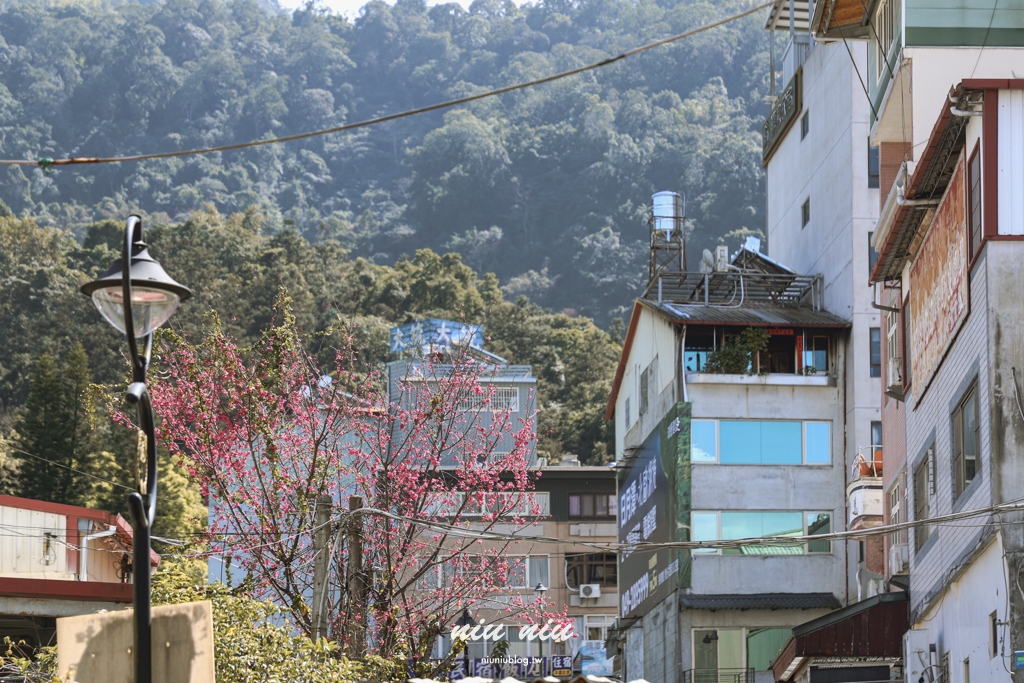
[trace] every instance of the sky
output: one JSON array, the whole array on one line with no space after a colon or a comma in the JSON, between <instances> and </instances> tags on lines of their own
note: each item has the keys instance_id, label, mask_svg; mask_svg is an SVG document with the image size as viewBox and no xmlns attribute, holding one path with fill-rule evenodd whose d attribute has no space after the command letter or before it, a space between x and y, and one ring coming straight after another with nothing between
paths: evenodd
<instances>
[{"instance_id":1,"label":"sky","mask_svg":"<svg viewBox=\"0 0 1024 683\"><path fill-rule=\"evenodd\" d=\"M335 13L344 15L353 20L358 14L359 10L368 0L319 0L318 4L328 7ZM304 4L305 0L278 0L278 4L284 9L293 10ZM453 0L467 8L471 4L472 0ZM432 5L452 0L427 0L427 5ZM393 4L393 1L388 3Z\"/></svg>"}]
</instances>

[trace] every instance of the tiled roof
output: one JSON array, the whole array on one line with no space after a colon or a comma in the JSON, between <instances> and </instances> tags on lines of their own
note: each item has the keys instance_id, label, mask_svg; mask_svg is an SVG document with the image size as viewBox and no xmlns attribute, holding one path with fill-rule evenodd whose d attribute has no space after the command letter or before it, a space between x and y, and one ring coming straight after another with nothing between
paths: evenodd
<instances>
[{"instance_id":1,"label":"tiled roof","mask_svg":"<svg viewBox=\"0 0 1024 683\"><path fill-rule=\"evenodd\" d=\"M682 595L680 599L680 606L685 609L722 610L740 610L763 609L771 610L788 609L836 609L840 607L840 603L832 593L762 593L755 594Z\"/></svg>"}]
</instances>

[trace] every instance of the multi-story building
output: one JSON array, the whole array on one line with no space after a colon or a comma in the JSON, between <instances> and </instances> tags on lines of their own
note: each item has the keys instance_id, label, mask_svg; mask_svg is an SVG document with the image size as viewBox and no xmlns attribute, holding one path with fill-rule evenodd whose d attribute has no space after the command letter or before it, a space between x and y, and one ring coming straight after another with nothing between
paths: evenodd
<instances>
[{"instance_id":1,"label":"multi-story building","mask_svg":"<svg viewBox=\"0 0 1024 683\"><path fill-rule=\"evenodd\" d=\"M492 656L495 642L475 641L469 645L470 675L499 676L502 672L527 677L552 674L556 662L563 668L586 674L610 675L613 664L605 654L605 641L618 613L616 554L611 549L605 551L587 544L612 546L616 540L616 512L615 471L608 467L581 466L576 458L566 457L561 463L534 470L533 513L517 525L487 525L490 530L515 534L520 540L507 549L506 559L518 569L509 572L509 583L503 590L483 601L471 616L489 623L504 622L509 618L504 609L505 598L518 595L527 604L542 595L546 603L545 611L556 614L564 613L573 620L575 637L559 643L537 640L528 641L519 636L519 628L509 623L504 631L509 644L505 657L531 660L532 666L509 666L504 669L491 668L486 660ZM451 639L447 635L438 639L434 657L443 658L451 649ZM538 615L514 615L517 621ZM485 541L481 546L485 551L494 545Z\"/></svg>"},{"instance_id":2,"label":"multi-story building","mask_svg":"<svg viewBox=\"0 0 1024 683\"><path fill-rule=\"evenodd\" d=\"M851 322L844 401L846 409L844 450L851 471L848 488L850 529L868 528L882 524L881 379L882 327L867 276L874 261L870 241L879 213L879 150L870 143L871 106L865 97L859 76L868 68L868 50L864 42L818 44L810 35L807 0L780 0L772 7L765 27L771 31L788 30L788 42L784 54L780 93L763 127L763 153L766 176L768 250L773 257L800 272L820 274L822 281L822 307ZM871 539L858 546L857 586L860 599L882 590L883 552L881 540Z\"/></svg>"},{"instance_id":3,"label":"multi-story building","mask_svg":"<svg viewBox=\"0 0 1024 683\"><path fill-rule=\"evenodd\" d=\"M768 679L770 663L795 626L849 602L855 594L856 556L830 540L785 543L785 537L821 535L846 528L847 457L844 443L849 410L843 399L849 368L849 321L821 309L821 279L795 272L760 253L754 240L730 259L726 251L705 255L700 272L685 272L673 254L682 250L670 216L657 196L651 234L652 264L649 286L634 306L606 415L615 420L619 499L619 537L621 542L723 541L774 536L774 543L679 551L656 547L623 553L619 565L620 632L624 633L622 679L643 678L654 683L692 683Z\"/></svg>"},{"instance_id":4,"label":"multi-story building","mask_svg":"<svg viewBox=\"0 0 1024 683\"><path fill-rule=\"evenodd\" d=\"M893 339L886 352L888 398L903 415L904 432L883 433L885 449L903 447L905 465L887 476L891 518L921 523L892 542L890 573L909 568L911 630L907 635L907 667L929 681L1010 680L1015 652L1024 647L1024 596L1014 589L1024 551L1020 512L991 509L1020 500L1024 469L1017 450L1024 435L1017 367L1024 367L1024 350L1017 332L1024 321L1024 303L1016 290L1024 247L1024 213L1021 208L1024 171L1024 81L968 78L975 70L972 60L946 61L953 84L934 105L932 125L915 127L910 138L918 152L916 163L904 162L886 200L874 241L880 255L871 278L887 288ZM973 511L970 521L957 524L924 524L930 518ZM918 94L915 79L914 108L929 106L929 87ZM993 60L975 49L973 61L991 66ZM923 62L943 56L941 52L917 57Z\"/></svg>"},{"instance_id":5,"label":"multi-story building","mask_svg":"<svg viewBox=\"0 0 1024 683\"><path fill-rule=\"evenodd\" d=\"M464 441L459 435L482 431L488 433L487 441L472 444L493 459L501 459L513 450L515 433L527 424L533 435L527 440L529 451L527 455L530 464L536 464L536 380L529 365L515 365L483 349L483 329L478 326L437 319L429 319L390 329L390 352L399 357L386 365L390 400L409 408L429 395L417 390L421 386L434 386L439 382L453 378L453 374L472 375L481 388L479 394L461 389L464 396L458 401L457 410L473 417L460 423L453 438ZM504 426L495 426L491 420L494 414L501 414ZM450 453L441 466L453 464L455 455Z\"/></svg>"},{"instance_id":6,"label":"multi-story building","mask_svg":"<svg viewBox=\"0 0 1024 683\"><path fill-rule=\"evenodd\" d=\"M15 643L23 641L30 647L55 644L55 618L124 608L132 603L131 568L132 530L120 515L80 507L0 495L0 637L10 637ZM154 552L150 558L154 566L160 559Z\"/></svg>"}]
</instances>

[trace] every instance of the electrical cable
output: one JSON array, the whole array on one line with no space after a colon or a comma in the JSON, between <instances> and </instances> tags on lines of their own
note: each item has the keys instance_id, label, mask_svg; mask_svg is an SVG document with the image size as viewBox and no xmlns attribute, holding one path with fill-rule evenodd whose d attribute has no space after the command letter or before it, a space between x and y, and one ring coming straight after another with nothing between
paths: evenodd
<instances>
[{"instance_id":1,"label":"electrical cable","mask_svg":"<svg viewBox=\"0 0 1024 683\"><path fill-rule=\"evenodd\" d=\"M74 472L97 480L105 483L131 491L135 490L130 487L74 468L28 452L12 446L7 446L10 450L36 459Z\"/></svg>"},{"instance_id":2,"label":"electrical cable","mask_svg":"<svg viewBox=\"0 0 1024 683\"><path fill-rule=\"evenodd\" d=\"M47 157L37 160L0 160L0 165L26 165L39 166L47 170L53 167L71 165L130 162L197 155L236 150L288 142L356 129L456 106L491 97L548 83L611 65L626 58L684 39L743 18L773 5L775 1L765 2L744 11L705 25L625 51L613 57L548 76L519 83L468 96L326 129L262 140L189 150L110 157L71 157L56 159Z\"/></svg>"}]
</instances>

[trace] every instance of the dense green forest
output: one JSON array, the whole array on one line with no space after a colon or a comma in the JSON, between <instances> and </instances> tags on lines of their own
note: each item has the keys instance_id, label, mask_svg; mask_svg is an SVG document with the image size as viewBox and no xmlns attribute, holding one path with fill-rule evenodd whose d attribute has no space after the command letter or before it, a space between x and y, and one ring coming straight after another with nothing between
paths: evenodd
<instances>
[{"instance_id":1,"label":"dense green forest","mask_svg":"<svg viewBox=\"0 0 1024 683\"><path fill-rule=\"evenodd\" d=\"M0 196L18 215L33 214L41 225L71 228L82 240L84 225L137 210L170 224L211 203L225 215L257 205L274 226L293 225L310 241L333 239L355 254L385 265L420 248L460 252L468 266L498 275L510 299L522 294L545 307L574 310L606 326L630 304L645 270L645 209L653 192L668 189L686 193L693 254L735 232L762 226L763 189L759 133L768 81L767 34L754 16L583 75L452 110L411 117L345 134L207 156L70 168L6 167L0 171ZM0 158L99 156L182 150L304 132L400 111L554 73L719 19L747 5L739 0L540 0L519 6L508 0L475 0L468 11L454 3L427 6L423 0L371 1L353 22L311 5L292 14L269 11L252 0L170 0L160 3L13 2L0 12Z\"/></svg>"},{"instance_id":2,"label":"dense green forest","mask_svg":"<svg viewBox=\"0 0 1024 683\"><path fill-rule=\"evenodd\" d=\"M517 363L531 363L538 377L539 453L550 457L572 453L593 464L608 460L612 432L602 415L619 351L621 320L646 273L646 213L651 193L669 188L686 194L690 251L761 230L763 191L759 134L769 73L763 17L752 17L583 75L454 109L304 141L223 153L143 162L54 168L4 166L0 176L0 489L120 510L131 473L132 432L111 424L108 412L126 376L122 342L76 289L115 259L126 214L142 212L155 255L197 294L171 321L176 330L199 337L217 310L225 330L243 344L253 343L272 320L274 301L284 287L313 348L331 348L330 330L354 330L368 363L385 360L388 327L431 315L485 324L489 349ZM714 21L743 7L738 0L542 0L517 6L509 0L475 0L468 11L453 3L428 6L421 0L371 1L353 22L310 4L290 15L251 0L171 0L160 3L12 2L0 7L0 158L103 156L192 149L315 130L430 104L591 63L643 43ZM195 490L165 461L163 535L185 534L187 517L202 509ZM58 458L71 470L51 471L28 454Z\"/></svg>"}]
</instances>

